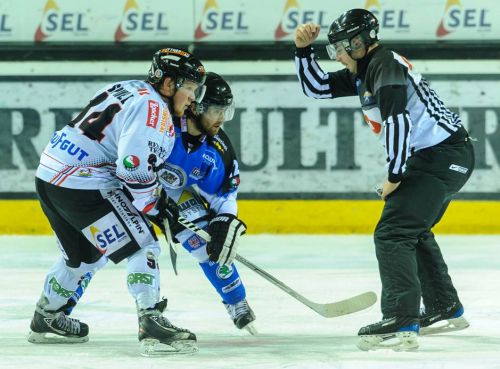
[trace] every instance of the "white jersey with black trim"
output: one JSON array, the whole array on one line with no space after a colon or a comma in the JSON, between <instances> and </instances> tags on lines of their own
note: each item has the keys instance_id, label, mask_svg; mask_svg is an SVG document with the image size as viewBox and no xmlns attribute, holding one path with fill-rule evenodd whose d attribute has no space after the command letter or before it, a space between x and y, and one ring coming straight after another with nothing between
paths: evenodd
<instances>
[{"instance_id":1,"label":"white jersey with black trim","mask_svg":"<svg viewBox=\"0 0 500 369\"><path fill-rule=\"evenodd\" d=\"M109 189L125 187L132 194L136 208L144 212L151 211L157 199L152 195L158 184L156 173L152 169L163 163L170 153L175 141L173 123L167 104L148 82L136 80L115 82L98 91L81 113L62 129L54 133L53 137L42 153L36 177L57 186L78 189Z\"/></svg>"}]
</instances>

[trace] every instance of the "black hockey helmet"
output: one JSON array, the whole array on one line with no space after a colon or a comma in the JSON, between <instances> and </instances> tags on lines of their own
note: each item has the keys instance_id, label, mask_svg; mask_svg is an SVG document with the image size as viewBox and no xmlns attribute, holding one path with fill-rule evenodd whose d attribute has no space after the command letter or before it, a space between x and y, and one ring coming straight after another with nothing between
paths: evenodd
<instances>
[{"instance_id":1,"label":"black hockey helmet","mask_svg":"<svg viewBox=\"0 0 500 369\"><path fill-rule=\"evenodd\" d=\"M329 45L327 46L327 50L331 58L335 59L335 44L342 43L347 53L350 55L353 50L353 46L351 44L352 39L359 35L366 48L378 41L379 24L377 18L370 11L363 9L352 9L345 12L335 20L332 23L329 29L328 36Z\"/></svg>"},{"instance_id":2,"label":"black hockey helmet","mask_svg":"<svg viewBox=\"0 0 500 369\"><path fill-rule=\"evenodd\" d=\"M190 53L184 50L172 48L165 48L157 51L154 55L147 79L153 86L158 87L167 77L171 77L175 82L176 88L180 88L186 79L187 80L192 81L201 86L205 81L206 75L204 67L202 63Z\"/></svg>"},{"instance_id":3,"label":"black hockey helmet","mask_svg":"<svg viewBox=\"0 0 500 369\"><path fill-rule=\"evenodd\" d=\"M206 90L202 101L196 104L196 112L199 114L222 114L223 112L224 121L228 121L232 119L234 115L234 104L232 91L228 83L219 75L213 72L208 72L206 75L206 79L205 84Z\"/></svg>"}]
</instances>

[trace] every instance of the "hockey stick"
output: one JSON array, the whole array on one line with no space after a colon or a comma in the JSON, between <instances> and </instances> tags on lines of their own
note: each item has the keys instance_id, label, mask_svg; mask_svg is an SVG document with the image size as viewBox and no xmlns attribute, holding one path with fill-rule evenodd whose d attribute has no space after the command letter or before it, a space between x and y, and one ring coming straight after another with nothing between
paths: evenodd
<instances>
[{"instance_id":1,"label":"hockey stick","mask_svg":"<svg viewBox=\"0 0 500 369\"><path fill-rule=\"evenodd\" d=\"M324 317L329 318L341 316L353 313L367 308L373 305L377 300L377 295L373 292L366 292L349 298L344 300L326 304L322 304L316 303L308 299L270 274L237 253L235 259L258 274L262 277L314 311ZM209 234L204 230L200 228L195 224L180 216L178 222L185 227L193 232L206 241L209 242L211 238Z\"/></svg>"}]
</instances>

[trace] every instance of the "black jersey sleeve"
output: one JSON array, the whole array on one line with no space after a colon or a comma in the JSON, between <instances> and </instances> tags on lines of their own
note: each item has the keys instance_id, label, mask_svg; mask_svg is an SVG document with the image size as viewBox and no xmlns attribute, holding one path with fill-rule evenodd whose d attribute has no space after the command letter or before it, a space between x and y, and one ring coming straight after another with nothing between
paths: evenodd
<instances>
[{"instance_id":1,"label":"black jersey sleeve","mask_svg":"<svg viewBox=\"0 0 500 369\"><path fill-rule=\"evenodd\" d=\"M224 164L225 172L225 177L223 183L222 182L221 194L232 192L237 190L240 182L239 169L238 162L235 151L226 133L221 128L216 136L209 137L207 144L215 148L220 155Z\"/></svg>"},{"instance_id":2,"label":"black jersey sleeve","mask_svg":"<svg viewBox=\"0 0 500 369\"><path fill-rule=\"evenodd\" d=\"M347 96L356 96L357 94L354 77L346 68L335 72L329 73L324 72L318 64L312 46L296 49L295 61L296 71L298 77L303 91L305 95L318 99L333 98Z\"/></svg>"}]
</instances>

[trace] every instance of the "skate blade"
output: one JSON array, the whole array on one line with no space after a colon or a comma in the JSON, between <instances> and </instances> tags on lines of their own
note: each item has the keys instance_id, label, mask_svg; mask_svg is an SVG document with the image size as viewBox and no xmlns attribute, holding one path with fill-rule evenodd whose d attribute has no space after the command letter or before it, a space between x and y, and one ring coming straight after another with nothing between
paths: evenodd
<instances>
[{"instance_id":1,"label":"skate blade","mask_svg":"<svg viewBox=\"0 0 500 369\"><path fill-rule=\"evenodd\" d=\"M27 337L28 342L36 344L66 344L83 343L88 342L89 339L88 336L83 337L71 336L62 336L47 332L43 333L39 333L30 331Z\"/></svg>"},{"instance_id":2,"label":"skate blade","mask_svg":"<svg viewBox=\"0 0 500 369\"><path fill-rule=\"evenodd\" d=\"M254 322L251 322L247 324L243 329L247 331L252 335L257 335L258 333L257 329L256 328L253 323Z\"/></svg>"},{"instance_id":3,"label":"skate blade","mask_svg":"<svg viewBox=\"0 0 500 369\"><path fill-rule=\"evenodd\" d=\"M193 354L197 352L198 348L195 340L190 340L174 341L168 344L162 343L156 339L143 339L140 343L140 351L141 355L149 357L158 356L174 355L183 354Z\"/></svg>"},{"instance_id":4,"label":"skate blade","mask_svg":"<svg viewBox=\"0 0 500 369\"><path fill-rule=\"evenodd\" d=\"M360 336L357 346L360 350L365 351L385 349L389 349L395 351L410 351L418 349L417 333L413 331L405 331L403 332L399 332L380 335L364 335Z\"/></svg>"},{"instance_id":5,"label":"skate blade","mask_svg":"<svg viewBox=\"0 0 500 369\"><path fill-rule=\"evenodd\" d=\"M433 325L426 327L421 327L420 331L420 335L429 335L434 334L445 333L462 330L468 328L470 325L468 321L463 317L457 317L459 318L450 319L437 322ZM446 323L443 325L439 325L439 323Z\"/></svg>"}]
</instances>

